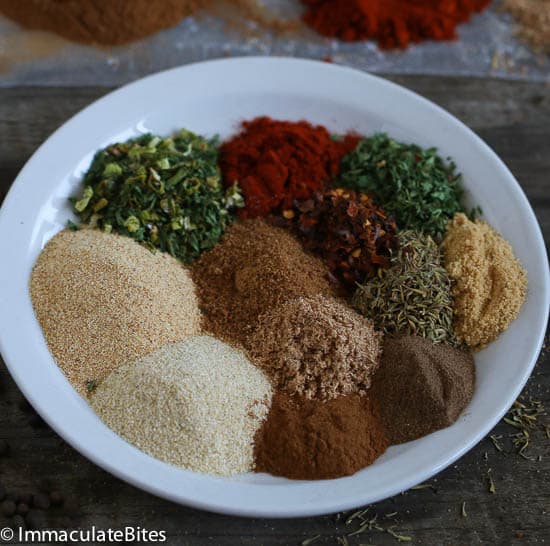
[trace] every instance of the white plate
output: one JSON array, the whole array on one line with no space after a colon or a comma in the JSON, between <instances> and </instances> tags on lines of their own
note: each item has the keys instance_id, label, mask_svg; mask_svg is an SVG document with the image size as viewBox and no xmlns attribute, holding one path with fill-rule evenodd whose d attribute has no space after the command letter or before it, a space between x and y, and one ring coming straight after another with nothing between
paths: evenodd
<instances>
[{"instance_id":1,"label":"white plate","mask_svg":"<svg viewBox=\"0 0 550 546\"><path fill-rule=\"evenodd\" d=\"M532 370L541 347L549 306L548 264L542 236L532 209L515 179L496 155L468 128L434 104L388 81L346 68L318 62L272 58L241 58L190 65L148 77L108 95L79 113L50 137L23 168L6 199L0 215L0 334L1 350L10 372L26 397L52 428L81 453L116 476L157 495L186 505L235 515L281 517L315 515L349 509L391 496L431 477L465 453L488 433L517 397ZM509 240L528 272L529 293L519 317L498 341L476 356L477 388L471 404L455 425L416 441L389 449L376 463L353 476L331 481L299 482L253 474L224 479L197 474L160 462L132 447L104 426L64 377L50 355L32 309L27 285L32 265L47 240L64 227L70 213L66 197L75 193L95 151L103 146L149 131L166 135L183 126L199 133L227 135L236 130L240 120L261 115L322 123L337 133L352 129L365 133L383 130L398 138L440 148L441 154L452 156L464 175L470 202L482 205L485 218Z\"/></svg>"}]
</instances>

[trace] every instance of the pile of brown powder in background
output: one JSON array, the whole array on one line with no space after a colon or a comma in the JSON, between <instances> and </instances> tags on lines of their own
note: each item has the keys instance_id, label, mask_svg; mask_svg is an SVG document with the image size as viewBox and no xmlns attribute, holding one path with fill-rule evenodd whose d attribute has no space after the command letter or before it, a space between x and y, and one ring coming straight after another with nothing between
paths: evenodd
<instances>
[{"instance_id":1,"label":"pile of brown powder in background","mask_svg":"<svg viewBox=\"0 0 550 546\"><path fill-rule=\"evenodd\" d=\"M411 441L453 424L471 400L475 386L475 369L474 360L471 354L446 344L435 344L425 338L414 336L404 336L399 338L385 337L381 362L373 379L371 393L377 401L381 416L389 437L390 443L395 444Z\"/></svg>"},{"instance_id":2,"label":"pile of brown powder in background","mask_svg":"<svg viewBox=\"0 0 550 546\"><path fill-rule=\"evenodd\" d=\"M503 0L502 8L512 14L516 20L518 25L518 35L522 38L528 41L535 50L543 52L550 52L550 0Z\"/></svg>"},{"instance_id":3,"label":"pile of brown powder in background","mask_svg":"<svg viewBox=\"0 0 550 546\"><path fill-rule=\"evenodd\" d=\"M321 261L305 252L298 241L287 231L270 225L259 218L232 225L213 249L204 253L192 266L191 273L196 284L203 318L203 327L219 338L235 343L244 344L259 316L267 311L276 309L285 302L300 297L314 296L319 294L330 296L336 290L327 278L327 269Z\"/></svg>"},{"instance_id":4,"label":"pile of brown powder in background","mask_svg":"<svg viewBox=\"0 0 550 546\"><path fill-rule=\"evenodd\" d=\"M303 396L308 399L330 399L353 393L365 394L370 386L371 375L377 367L381 350L382 334L375 331L372 321L364 318L346 304L335 299L319 295L314 297L293 299L261 315L257 328L247 341L247 347L254 362L260 365L272 380L275 387L284 392Z\"/></svg>"},{"instance_id":5,"label":"pile of brown powder in background","mask_svg":"<svg viewBox=\"0 0 550 546\"><path fill-rule=\"evenodd\" d=\"M446 271L454 282L452 290L454 301L454 327L458 338L474 350L480 350L499 336L517 316L526 296L527 280L525 271L514 255L511 245L505 240L487 223L480 221L473 222L460 212L450 221L442 246Z\"/></svg>"},{"instance_id":6,"label":"pile of brown powder in background","mask_svg":"<svg viewBox=\"0 0 550 546\"><path fill-rule=\"evenodd\" d=\"M367 396L350 395L323 402L290 397L283 394L275 394L268 417L256 434L255 443L256 471L292 479L309 480L330 479L350 475L371 464L388 448L388 441L385 431L379 420L375 403Z\"/></svg>"},{"instance_id":7,"label":"pile of brown powder in background","mask_svg":"<svg viewBox=\"0 0 550 546\"><path fill-rule=\"evenodd\" d=\"M179 21L207 4L208 0L84 0L0 0L0 12L28 29L37 30L48 30L76 42L117 45L140 39L168 27L176 25Z\"/></svg>"},{"instance_id":8,"label":"pile of brown powder in background","mask_svg":"<svg viewBox=\"0 0 550 546\"><path fill-rule=\"evenodd\" d=\"M38 258L31 275L30 290L34 309L50 350L60 367L79 393L86 394L86 383L91 380L99 383L111 371L121 365L134 360L168 343L179 341L200 332L200 317L194 287L188 272L179 261L164 253L153 253L132 239L91 229L82 229L78 231L63 230L49 241Z\"/></svg>"}]
</instances>

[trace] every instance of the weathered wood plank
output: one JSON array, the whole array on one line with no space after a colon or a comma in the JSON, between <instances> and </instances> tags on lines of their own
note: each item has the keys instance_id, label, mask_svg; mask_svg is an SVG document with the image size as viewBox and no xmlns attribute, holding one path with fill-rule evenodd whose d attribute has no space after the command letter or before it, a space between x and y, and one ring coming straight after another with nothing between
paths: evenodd
<instances>
[{"instance_id":1,"label":"weathered wood plank","mask_svg":"<svg viewBox=\"0 0 550 546\"><path fill-rule=\"evenodd\" d=\"M132 525L168 531L170 544L213 545L299 544L306 538L322 535L314 544L336 544L336 537L357 529L356 525L347 526L333 516L295 520L251 520L214 515L178 506L140 491L112 477L83 458L46 427L41 427L34 416L22 409L22 397L2 363L0 367L0 439L8 439L12 455L0 458L0 481L9 490L19 492L36 491L42 479L48 478L67 496L69 505L78 504L78 517L71 517L85 527L95 525L102 528ZM548 514L550 507L550 441L541 430L533 435L533 445L528 453L535 460L524 460L517 455L498 452L488 438L484 440L466 456L431 482L434 488L411 491L379 503L371 511L379 514L384 527L391 526L394 518L384 519L383 515L395 512L395 530L411 536L414 544L441 545L506 544L537 544L550 537ZM392 78L432 99L458 116L480 134L500 155L518 178L532 203L541 223L547 243L550 239L550 198L547 193L550 164L550 88L545 84L452 78L402 76ZM36 148L56 127L81 108L108 91L102 88L17 88L0 90L0 200L24 163ZM550 357L547 351L542 357L528 385L528 393L550 407ZM397 544L391 534L376 532L350 537L349 544ZM488 469L497 485L494 495L488 491ZM509 434L510 428L501 423L495 430L495 434ZM461 515L461 505L465 502L467 517ZM0 517L0 528L6 522Z\"/></svg>"}]
</instances>

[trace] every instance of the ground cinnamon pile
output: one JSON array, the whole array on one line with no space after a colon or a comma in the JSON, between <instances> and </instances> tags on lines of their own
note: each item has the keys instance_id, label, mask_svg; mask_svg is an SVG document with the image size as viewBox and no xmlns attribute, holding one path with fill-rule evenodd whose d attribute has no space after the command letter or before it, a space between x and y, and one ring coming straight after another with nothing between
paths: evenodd
<instances>
[{"instance_id":1,"label":"ground cinnamon pile","mask_svg":"<svg viewBox=\"0 0 550 546\"><path fill-rule=\"evenodd\" d=\"M285 302L300 297L314 296L320 294L329 296L334 294L337 287L328 280L328 271L321 261L305 252L299 242L286 230L272 226L260 219L253 219L231 226L216 247L202 255L193 265L191 272L196 285L202 312L204 327L216 336L233 343L243 344L261 314L277 308Z\"/></svg>"},{"instance_id":2,"label":"ground cinnamon pile","mask_svg":"<svg viewBox=\"0 0 550 546\"><path fill-rule=\"evenodd\" d=\"M397 444L414 440L454 423L472 398L475 385L475 372L474 359L470 353L444 344L435 344L424 338L413 336L404 336L399 338L385 338L380 366L374 376L371 391L379 405L382 420L386 428L390 443Z\"/></svg>"},{"instance_id":3,"label":"ground cinnamon pile","mask_svg":"<svg viewBox=\"0 0 550 546\"><path fill-rule=\"evenodd\" d=\"M152 2L148 0L61 0L0 0L0 12L24 27L33 30L45 30L50 31L76 42L110 45L118 45L137 40L179 23L182 19L208 4L210 0L156 0Z\"/></svg>"},{"instance_id":4,"label":"ground cinnamon pile","mask_svg":"<svg viewBox=\"0 0 550 546\"><path fill-rule=\"evenodd\" d=\"M409 44L426 40L451 40L457 37L456 26L469 20L473 13L484 10L491 0L348 0L301 0L307 8L303 17L304 21L322 35L348 41L377 40L381 48L387 49L396 48L406 48Z\"/></svg>"},{"instance_id":5,"label":"ground cinnamon pile","mask_svg":"<svg viewBox=\"0 0 550 546\"><path fill-rule=\"evenodd\" d=\"M307 480L331 479L353 474L364 467L373 463L389 446L385 431L379 420L375 403L371 398L352 395L339 398L325 402L304 400L290 397L284 394L275 394L268 417L256 434L255 445L256 471L289 478Z\"/></svg>"},{"instance_id":6,"label":"ground cinnamon pile","mask_svg":"<svg viewBox=\"0 0 550 546\"><path fill-rule=\"evenodd\" d=\"M287 393L299 395L309 399L329 399L353 393L366 394L370 386L370 377L377 367L381 350L382 334L375 331L372 321L366 319L343 302L323 296L305 297L291 300L261 316L256 329L247 341L247 347L254 362L261 366L278 389Z\"/></svg>"}]
</instances>

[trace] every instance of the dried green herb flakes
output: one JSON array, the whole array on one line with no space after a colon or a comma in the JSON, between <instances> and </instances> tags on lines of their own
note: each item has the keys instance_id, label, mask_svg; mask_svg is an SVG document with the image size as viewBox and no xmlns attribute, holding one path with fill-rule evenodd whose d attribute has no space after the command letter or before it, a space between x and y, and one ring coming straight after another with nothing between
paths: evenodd
<instances>
[{"instance_id":1,"label":"dried green herb flakes","mask_svg":"<svg viewBox=\"0 0 550 546\"><path fill-rule=\"evenodd\" d=\"M390 268L378 271L378 276L359 286L353 297L353 305L364 315L373 320L377 328L388 334L413 335L424 337L433 341L457 344L453 329L453 312L451 290L451 282L441 262L441 254L437 245L430 236L409 230L398 233L399 250L392 255Z\"/></svg>"},{"instance_id":2,"label":"dried green herb flakes","mask_svg":"<svg viewBox=\"0 0 550 546\"><path fill-rule=\"evenodd\" d=\"M362 140L353 152L344 157L341 164L340 177L337 184L361 192L371 193L387 213L394 216L400 228L422 231L439 238L445 231L447 222L458 212L465 212L460 202L463 192L461 185L461 175L456 173L454 162L447 163L437 154L435 148L423 149L416 145L411 145L397 142L385 134L381 133Z\"/></svg>"},{"instance_id":3,"label":"dried green herb flakes","mask_svg":"<svg viewBox=\"0 0 550 546\"><path fill-rule=\"evenodd\" d=\"M79 199L72 199L74 209L83 223L88 223L107 232L113 231L132 238L153 249L158 248L187 263L198 257L201 252L214 246L234 217L234 209L245 205L237 185L224 190L218 165L218 143L216 139L208 140L183 129L172 138L162 138L148 134L133 140L111 145L97 153L84 179L84 189Z\"/></svg>"}]
</instances>

